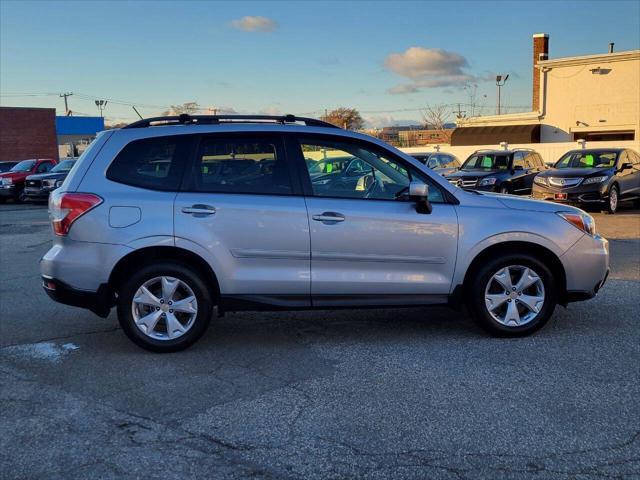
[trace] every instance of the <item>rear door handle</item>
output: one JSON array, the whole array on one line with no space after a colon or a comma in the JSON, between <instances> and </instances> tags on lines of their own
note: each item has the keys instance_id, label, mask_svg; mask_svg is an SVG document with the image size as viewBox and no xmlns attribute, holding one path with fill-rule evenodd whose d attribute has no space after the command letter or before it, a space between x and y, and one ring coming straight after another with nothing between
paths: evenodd
<instances>
[{"instance_id":1,"label":"rear door handle","mask_svg":"<svg viewBox=\"0 0 640 480\"><path fill-rule=\"evenodd\" d=\"M332 224L333 223L342 222L345 220L345 216L339 213L335 212L324 212L318 215L313 215L312 218L314 221L318 221Z\"/></svg>"},{"instance_id":2,"label":"rear door handle","mask_svg":"<svg viewBox=\"0 0 640 480\"><path fill-rule=\"evenodd\" d=\"M209 205L201 204L195 204L190 207L184 207L181 209L182 213L194 215L196 217L202 217L212 215L216 213L215 207Z\"/></svg>"}]
</instances>

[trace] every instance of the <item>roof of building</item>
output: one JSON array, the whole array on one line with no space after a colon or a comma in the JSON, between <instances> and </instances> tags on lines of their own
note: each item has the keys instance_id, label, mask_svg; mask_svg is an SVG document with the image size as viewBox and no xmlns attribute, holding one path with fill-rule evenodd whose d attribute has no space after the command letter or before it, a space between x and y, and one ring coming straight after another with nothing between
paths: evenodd
<instances>
[{"instance_id":1,"label":"roof of building","mask_svg":"<svg viewBox=\"0 0 640 480\"><path fill-rule=\"evenodd\" d=\"M631 51L626 51L579 56L559 58L539 61L536 65L540 68L551 68L569 66L591 64L617 62L617 61L640 60L640 50L629 50Z\"/></svg>"}]
</instances>

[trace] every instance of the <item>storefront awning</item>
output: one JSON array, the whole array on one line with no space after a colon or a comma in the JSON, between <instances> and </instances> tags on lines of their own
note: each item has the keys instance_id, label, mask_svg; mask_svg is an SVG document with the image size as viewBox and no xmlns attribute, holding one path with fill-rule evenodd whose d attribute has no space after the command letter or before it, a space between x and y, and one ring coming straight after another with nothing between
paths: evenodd
<instances>
[{"instance_id":1,"label":"storefront awning","mask_svg":"<svg viewBox=\"0 0 640 480\"><path fill-rule=\"evenodd\" d=\"M481 127L459 127L454 130L452 134L451 141L451 146L495 145L499 145L502 141L511 144L517 144L540 143L540 124L530 124L528 125L485 126Z\"/></svg>"}]
</instances>

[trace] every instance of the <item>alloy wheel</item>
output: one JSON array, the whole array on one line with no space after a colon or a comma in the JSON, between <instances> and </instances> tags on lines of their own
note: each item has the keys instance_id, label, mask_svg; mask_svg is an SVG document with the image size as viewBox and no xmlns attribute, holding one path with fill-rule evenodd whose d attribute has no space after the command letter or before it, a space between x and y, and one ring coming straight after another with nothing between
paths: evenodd
<instances>
[{"instance_id":1,"label":"alloy wheel","mask_svg":"<svg viewBox=\"0 0 640 480\"><path fill-rule=\"evenodd\" d=\"M541 311L545 301L545 291L542 279L534 270L529 267L518 265L513 265L502 268L489 279L485 289L485 304L488 312L494 320L505 326L512 327L517 327L525 325L533 321Z\"/></svg>"},{"instance_id":2,"label":"alloy wheel","mask_svg":"<svg viewBox=\"0 0 640 480\"><path fill-rule=\"evenodd\" d=\"M617 189L616 188L612 188L610 192L609 199L609 209L612 213L617 211L618 199Z\"/></svg>"},{"instance_id":3,"label":"alloy wheel","mask_svg":"<svg viewBox=\"0 0 640 480\"><path fill-rule=\"evenodd\" d=\"M167 276L161 276L152 278L139 287L134 296L131 304L133 319L137 328L147 336L156 340L171 340L181 337L190 330L196 319L198 311L196 296L190 286L178 278Z\"/></svg>"}]
</instances>

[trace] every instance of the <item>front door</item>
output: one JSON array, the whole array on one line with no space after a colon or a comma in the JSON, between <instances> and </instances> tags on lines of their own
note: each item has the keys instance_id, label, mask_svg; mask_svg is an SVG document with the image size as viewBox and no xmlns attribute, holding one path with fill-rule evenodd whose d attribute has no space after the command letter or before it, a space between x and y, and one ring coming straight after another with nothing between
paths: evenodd
<instances>
[{"instance_id":1,"label":"front door","mask_svg":"<svg viewBox=\"0 0 640 480\"><path fill-rule=\"evenodd\" d=\"M217 275L223 300L243 302L277 304L284 306L310 306L310 248L308 220L304 198L295 187L281 137L266 135L218 135L202 136L192 169L185 180L183 190L176 197L174 208L176 245L184 245L201 252L209 261Z\"/></svg>"},{"instance_id":2,"label":"front door","mask_svg":"<svg viewBox=\"0 0 640 480\"><path fill-rule=\"evenodd\" d=\"M331 306L368 303L377 305L440 302L449 294L456 257L458 229L455 207L445 201L445 194L427 175L386 150L369 143L319 135L306 135L295 139L295 146L306 167L303 180L308 194L306 198L311 232L311 289L313 306ZM414 202L395 198L406 189L412 179L428 182L433 210L431 214L417 213ZM338 171L341 165L353 165L355 160L358 164L358 176L350 182L343 182L344 172ZM320 166L332 165L330 173Z\"/></svg>"}]
</instances>

